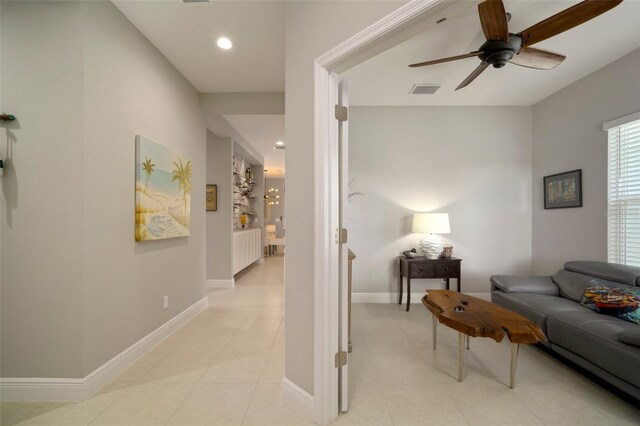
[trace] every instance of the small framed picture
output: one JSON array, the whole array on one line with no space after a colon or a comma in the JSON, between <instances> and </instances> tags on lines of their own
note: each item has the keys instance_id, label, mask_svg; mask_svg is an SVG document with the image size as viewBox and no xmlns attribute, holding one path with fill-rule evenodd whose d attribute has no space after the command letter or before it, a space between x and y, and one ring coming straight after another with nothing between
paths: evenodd
<instances>
[{"instance_id":1,"label":"small framed picture","mask_svg":"<svg viewBox=\"0 0 640 426\"><path fill-rule=\"evenodd\" d=\"M583 206L582 196L581 169L552 175L544 177L544 209L571 208Z\"/></svg>"},{"instance_id":2,"label":"small framed picture","mask_svg":"<svg viewBox=\"0 0 640 426\"><path fill-rule=\"evenodd\" d=\"M217 211L217 184L206 184L206 211Z\"/></svg>"}]
</instances>

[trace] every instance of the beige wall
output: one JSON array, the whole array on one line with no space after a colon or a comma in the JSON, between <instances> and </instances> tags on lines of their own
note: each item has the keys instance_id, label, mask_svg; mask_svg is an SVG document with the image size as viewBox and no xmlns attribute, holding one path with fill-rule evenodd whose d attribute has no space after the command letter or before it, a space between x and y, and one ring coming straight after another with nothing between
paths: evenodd
<instances>
[{"instance_id":1,"label":"beige wall","mask_svg":"<svg viewBox=\"0 0 640 426\"><path fill-rule=\"evenodd\" d=\"M531 267L531 107L351 107L349 122L349 176L365 195L354 198L348 203L349 246L356 254L353 273L353 293L396 293L398 288L398 255L411 248L419 249L420 234L411 234L411 219L414 212L436 211L449 213L451 233L440 236L454 246L454 256L462 259L462 292L489 293L489 276L493 274L529 274ZM412 292L419 293L428 288L441 288L440 280L412 280Z\"/></svg>"},{"instance_id":2,"label":"beige wall","mask_svg":"<svg viewBox=\"0 0 640 426\"><path fill-rule=\"evenodd\" d=\"M287 146L286 158L287 190L288 201L286 207L287 229L287 260L285 266L285 290L287 301L285 309L286 332L285 341L285 377L313 395L314 299L313 277L314 237L313 227L314 207L314 59L401 6L403 2L389 1L370 2L366 1L342 2L323 1L319 2L288 2L286 6L286 49L285 130Z\"/></svg>"},{"instance_id":3,"label":"beige wall","mask_svg":"<svg viewBox=\"0 0 640 426\"><path fill-rule=\"evenodd\" d=\"M533 106L533 230L532 263L534 272L540 274L552 274L568 260L607 260L607 134L602 129L602 124L616 118L640 111L640 50L637 50L589 75ZM542 184L544 176L567 171L582 168L583 208L544 210Z\"/></svg>"},{"instance_id":4,"label":"beige wall","mask_svg":"<svg viewBox=\"0 0 640 426\"><path fill-rule=\"evenodd\" d=\"M3 104L20 118L19 128L12 129L11 170L2 185L7 202L2 215L2 376L7 377L83 377L203 297L205 274L205 232L204 197L206 148L205 127L197 92L110 2L2 2L2 82ZM191 237L143 243L134 242L134 171L136 134L141 134L192 158ZM169 309L162 310L162 297L169 295Z\"/></svg>"}]
</instances>

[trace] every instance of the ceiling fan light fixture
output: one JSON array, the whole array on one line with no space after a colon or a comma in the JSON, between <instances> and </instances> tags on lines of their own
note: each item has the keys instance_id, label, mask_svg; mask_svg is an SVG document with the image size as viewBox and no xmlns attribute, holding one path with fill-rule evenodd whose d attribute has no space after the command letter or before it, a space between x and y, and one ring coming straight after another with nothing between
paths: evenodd
<instances>
[{"instance_id":1,"label":"ceiling fan light fixture","mask_svg":"<svg viewBox=\"0 0 640 426\"><path fill-rule=\"evenodd\" d=\"M481 25L486 41L478 50L465 54L410 64L409 67L413 68L433 65L475 57L479 58L482 62L477 67L455 90L461 89L467 86L491 65L495 68L503 68L508 62L523 67L541 70L550 70L559 65L567 56L542 49L532 48L530 46L569 30L599 16L620 4L624 0L610 0L606 1L592 0L585 0L558 13L516 34L509 32L508 23L511 19L511 14L506 12L502 0L486 0L478 4L478 11Z\"/></svg>"}]
</instances>

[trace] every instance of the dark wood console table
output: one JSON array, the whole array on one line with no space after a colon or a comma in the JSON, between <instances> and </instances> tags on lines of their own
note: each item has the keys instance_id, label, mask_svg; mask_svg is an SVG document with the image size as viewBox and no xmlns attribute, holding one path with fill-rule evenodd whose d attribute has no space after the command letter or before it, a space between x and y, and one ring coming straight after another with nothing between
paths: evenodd
<instances>
[{"instance_id":1,"label":"dark wood console table","mask_svg":"<svg viewBox=\"0 0 640 426\"><path fill-rule=\"evenodd\" d=\"M461 259L457 258L437 259L433 260L422 257L418 257L409 259L404 256L399 256L400 263L399 268L399 299L398 304L402 304L403 292L403 276L407 278L407 304L406 311L410 311L411 279L436 279L441 278L446 280L447 290L450 290L450 278L457 278L457 291L460 292L461 288Z\"/></svg>"}]
</instances>

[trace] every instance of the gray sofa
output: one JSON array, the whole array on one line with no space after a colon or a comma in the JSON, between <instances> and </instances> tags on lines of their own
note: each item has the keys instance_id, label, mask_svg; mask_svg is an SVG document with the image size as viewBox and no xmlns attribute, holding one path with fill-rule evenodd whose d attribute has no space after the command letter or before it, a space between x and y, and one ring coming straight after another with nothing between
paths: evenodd
<instances>
[{"instance_id":1,"label":"gray sofa","mask_svg":"<svg viewBox=\"0 0 640 426\"><path fill-rule=\"evenodd\" d=\"M594 279L607 286L626 287L640 287L640 268L603 262L585 261L570 261L554 275L527 277L499 275L491 277L491 300L508 309L518 312L540 326L549 340L544 344L557 353L591 372L619 389L640 400L640 325L611 316L598 313L580 304L580 299L584 291Z\"/></svg>"}]
</instances>

